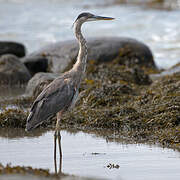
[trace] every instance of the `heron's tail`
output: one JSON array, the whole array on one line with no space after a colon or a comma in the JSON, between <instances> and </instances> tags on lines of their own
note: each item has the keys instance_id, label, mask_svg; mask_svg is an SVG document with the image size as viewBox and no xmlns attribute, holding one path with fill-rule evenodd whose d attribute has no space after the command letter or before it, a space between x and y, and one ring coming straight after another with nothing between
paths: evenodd
<instances>
[{"instance_id":1,"label":"heron's tail","mask_svg":"<svg viewBox=\"0 0 180 180\"><path fill-rule=\"evenodd\" d=\"M34 122L33 124L30 122L33 122L33 120L35 114L32 112L31 111L27 119L26 126L25 130L28 131L29 131L35 128L38 124L35 126L34 127Z\"/></svg>"},{"instance_id":2,"label":"heron's tail","mask_svg":"<svg viewBox=\"0 0 180 180\"><path fill-rule=\"evenodd\" d=\"M43 122L47 120L53 116L52 112L47 110L49 109L48 105L47 105L42 101L38 101L40 102L35 103L33 107L32 107L29 115L27 119L26 128L26 129L24 130L29 131L35 128Z\"/></svg>"},{"instance_id":3,"label":"heron's tail","mask_svg":"<svg viewBox=\"0 0 180 180\"><path fill-rule=\"evenodd\" d=\"M40 102L38 102L34 104L30 111L29 115L27 119L26 125L26 129L24 130L29 131L35 128L40 124L41 124L44 119L44 115L43 117L41 110L41 105L44 103Z\"/></svg>"}]
</instances>

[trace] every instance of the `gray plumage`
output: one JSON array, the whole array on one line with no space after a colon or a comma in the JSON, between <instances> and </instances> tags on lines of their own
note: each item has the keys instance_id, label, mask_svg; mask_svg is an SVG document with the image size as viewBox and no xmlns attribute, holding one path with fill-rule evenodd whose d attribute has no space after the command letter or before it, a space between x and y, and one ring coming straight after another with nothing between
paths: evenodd
<instances>
[{"instance_id":1,"label":"gray plumage","mask_svg":"<svg viewBox=\"0 0 180 180\"><path fill-rule=\"evenodd\" d=\"M29 129L34 128L37 126L42 122L52 117L58 112L63 109L66 110L70 105L72 100L75 93L75 85L71 84L71 79L69 78L66 79L61 77L53 81L38 97L33 104L33 105L30 111L30 114L27 121L27 130L31 130Z\"/></svg>"},{"instance_id":2,"label":"gray plumage","mask_svg":"<svg viewBox=\"0 0 180 180\"><path fill-rule=\"evenodd\" d=\"M81 32L81 26L84 22L88 21L103 20L110 20L114 18L112 18L97 16L94 15L89 13L83 13L79 15L74 24L74 28L76 37L79 43L79 51L78 55L77 60L72 69L61 76L57 78L44 89L37 98L34 102L31 108L30 113L27 119L26 130L28 131L36 127L43 122L59 113L60 113L60 115L74 105L78 96L79 88L82 78L84 75L86 67L87 55L87 49L86 42ZM58 124L59 124L60 118L59 116L57 119Z\"/></svg>"}]
</instances>

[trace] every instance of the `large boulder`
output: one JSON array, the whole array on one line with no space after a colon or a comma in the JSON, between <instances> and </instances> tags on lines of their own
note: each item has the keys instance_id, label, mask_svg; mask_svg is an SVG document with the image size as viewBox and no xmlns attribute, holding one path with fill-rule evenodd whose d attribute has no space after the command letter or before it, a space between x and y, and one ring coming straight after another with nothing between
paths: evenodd
<instances>
[{"instance_id":1,"label":"large boulder","mask_svg":"<svg viewBox=\"0 0 180 180\"><path fill-rule=\"evenodd\" d=\"M12 54L17 56L18 57L24 57L25 55L26 50L25 49L24 45L20 43L15 42L1 41L0 44L0 56L3 55L8 54Z\"/></svg>"},{"instance_id":2,"label":"large boulder","mask_svg":"<svg viewBox=\"0 0 180 180\"><path fill-rule=\"evenodd\" d=\"M88 59L93 60L98 63L110 61L114 59L118 60L120 64L132 65L136 64L147 67L155 68L155 64L153 58L153 56L149 48L144 44L134 39L129 38L113 37L103 38L91 38L87 39L88 47ZM74 40L69 41L58 42L45 47L29 55L22 59L22 61L30 71L33 74L40 72L52 72L59 73L69 69L75 61L79 50L78 42Z\"/></svg>"},{"instance_id":3,"label":"large boulder","mask_svg":"<svg viewBox=\"0 0 180 180\"><path fill-rule=\"evenodd\" d=\"M45 87L57 77L60 75L52 73L47 73L39 72L41 73L37 73L30 79L26 88L26 94L28 94L28 95L33 97L36 98Z\"/></svg>"},{"instance_id":4,"label":"large boulder","mask_svg":"<svg viewBox=\"0 0 180 180\"><path fill-rule=\"evenodd\" d=\"M17 57L13 55L8 54L0 57L0 84L7 85L14 85L26 83L31 77L31 76L28 70L25 66Z\"/></svg>"}]
</instances>

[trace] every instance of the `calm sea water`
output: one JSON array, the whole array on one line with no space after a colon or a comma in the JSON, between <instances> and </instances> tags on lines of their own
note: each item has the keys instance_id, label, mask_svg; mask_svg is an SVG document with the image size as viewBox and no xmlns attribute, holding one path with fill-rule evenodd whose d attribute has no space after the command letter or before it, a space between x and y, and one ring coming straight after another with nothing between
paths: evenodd
<instances>
[{"instance_id":1,"label":"calm sea water","mask_svg":"<svg viewBox=\"0 0 180 180\"><path fill-rule=\"evenodd\" d=\"M154 146L131 144L127 145L127 144L118 143L113 140L111 142L107 142L105 138L98 137L94 135L81 132L75 133L70 133L66 131L61 131L62 139L62 144L61 144L63 153L62 170L65 173L86 177L92 177L105 179L120 180L170 180L170 179L179 180L180 174L180 154L174 150L161 148ZM43 168L50 169L51 172L54 172L53 154L53 131L49 131L42 135L39 133L39 137L36 136L27 138L23 138L19 137L15 138L0 137L0 162L3 164L11 163L13 165L31 166L35 168ZM13 129L13 132L8 131L14 137L21 132ZM118 168L108 168L109 163L110 164L118 165ZM8 136L7 131L2 134ZM33 135L33 131L29 134Z\"/></svg>"},{"instance_id":2,"label":"calm sea water","mask_svg":"<svg viewBox=\"0 0 180 180\"><path fill-rule=\"evenodd\" d=\"M0 0L0 40L12 40L21 42L26 45L28 52L34 51L41 47L50 43L74 38L73 31L71 27L77 15L85 10L95 14L115 17L117 20L106 23L104 22L91 22L84 25L83 30L86 37L115 36L123 36L135 38L145 43L150 47L154 54L156 63L161 68L167 68L179 62L180 62L180 21L178 21L180 15L180 11L175 10L173 11L149 9L145 8L122 5L107 3L107 0L65 0Z\"/></svg>"}]
</instances>

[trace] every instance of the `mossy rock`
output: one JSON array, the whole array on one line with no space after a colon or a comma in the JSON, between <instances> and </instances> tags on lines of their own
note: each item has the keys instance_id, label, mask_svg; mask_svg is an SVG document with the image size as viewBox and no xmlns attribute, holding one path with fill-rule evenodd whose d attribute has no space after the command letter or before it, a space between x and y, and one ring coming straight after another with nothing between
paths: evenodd
<instances>
[{"instance_id":1,"label":"mossy rock","mask_svg":"<svg viewBox=\"0 0 180 180\"><path fill-rule=\"evenodd\" d=\"M30 174L42 176L47 177L54 176L54 174L50 174L50 172L49 171L44 169L40 169L29 167L13 166L12 166L9 164L8 164L5 166L4 167L1 163L0 166L0 175L5 174Z\"/></svg>"},{"instance_id":2,"label":"mossy rock","mask_svg":"<svg viewBox=\"0 0 180 180\"><path fill-rule=\"evenodd\" d=\"M0 179L7 180L11 179L15 180L16 179L20 180L24 179L39 180L76 180L96 180L93 178L87 178L79 177L72 175L65 174L61 172L60 174L50 173L48 169L36 168L35 168L28 166L13 166L9 164L8 164L5 166L4 167L1 163L0 166Z\"/></svg>"},{"instance_id":3,"label":"mossy rock","mask_svg":"<svg viewBox=\"0 0 180 180\"><path fill-rule=\"evenodd\" d=\"M24 109L25 110L19 109L21 108L13 109L9 108L11 109L5 109L1 112L0 113L0 128L21 128L25 129L26 123L27 118L29 113L28 112L28 111ZM44 128L50 128L54 127L55 121L54 122L51 118L50 120L48 120L39 127Z\"/></svg>"},{"instance_id":4,"label":"mossy rock","mask_svg":"<svg viewBox=\"0 0 180 180\"><path fill-rule=\"evenodd\" d=\"M61 122L62 127L68 126L68 127L92 128L96 129L103 128L120 131L123 136L138 142L160 143L162 145L168 147L172 147L180 150L180 102L180 73L176 73L172 75L164 76L153 82L149 77L149 73L152 69L140 69L130 68L126 66L121 66L115 61L109 63L105 63L97 65L94 61L91 61L87 68L87 74L81 85L81 97L76 106L72 111L65 114ZM27 114L26 112L16 111L7 111L6 115L0 115L0 122L5 126L12 126L17 125L18 120L14 122L17 116L21 120L18 124L24 127L25 125ZM55 118L42 124L45 127L49 126L53 127L55 122ZM5 122L7 117L9 122ZM136 73L138 74L136 78Z\"/></svg>"},{"instance_id":5,"label":"mossy rock","mask_svg":"<svg viewBox=\"0 0 180 180\"><path fill-rule=\"evenodd\" d=\"M97 87L94 83L90 90L86 88L83 99L77 107L71 112L66 114L63 120L64 123L68 123L73 126L77 126L78 123L81 127L94 128L105 128L119 130L130 138L134 139L137 142L160 142L162 145L175 148L180 150L180 127L180 73L176 73L176 74L163 77L154 82L149 86L139 85L135 84L135 81L129 81L126 76L119 81L118 79L103 83L98 82ZM96 77L96 71L93 71L93 74L90 73L87 77ZM119 83L123 81L123 85ZM113 71L112 66L110 69ZM108 71L106 68L104 71Z\"/></svg>"},{"instance_id":6,"label":"mossy rock","mask_svg":"<svg viewBox=\"0 0 180 180\"><path fill-rule=\"evenodd\" d=\"M0 114L0 127L20 127L24 128L25 126L26 120L28 113L20 109L9 109L2 111Z\"/></svg>"}]
</instances>

